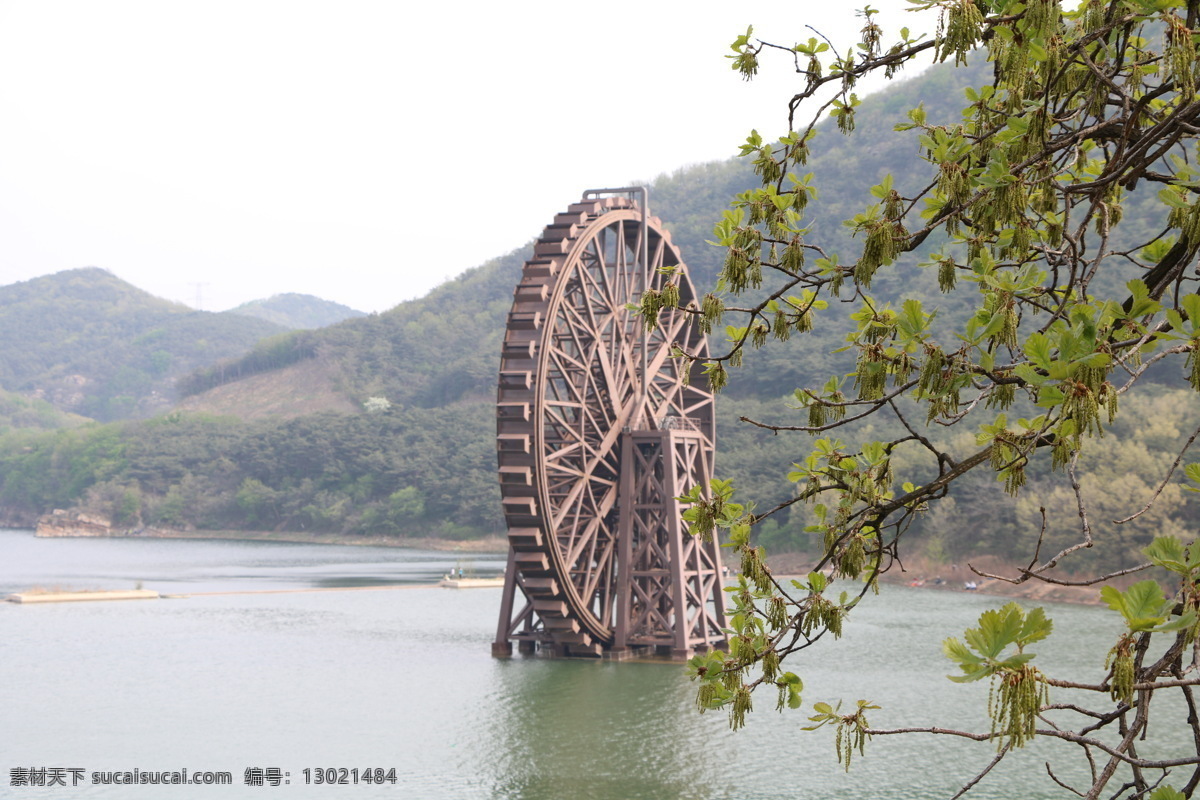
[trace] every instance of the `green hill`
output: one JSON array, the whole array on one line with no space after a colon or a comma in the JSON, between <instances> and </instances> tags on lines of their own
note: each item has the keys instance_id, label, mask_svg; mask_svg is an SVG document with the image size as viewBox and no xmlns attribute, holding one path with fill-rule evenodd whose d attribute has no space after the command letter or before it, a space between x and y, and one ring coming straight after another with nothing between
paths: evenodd
<instances>
[{"instance_id":1,"label":"green hill","mask_svg":"<svg viewBox=\"0 0 1200 800\"><path fill-rule=\"evenodd\" d=\"M466 398L494 398L500 338L516 282L527 252L515 251L446 282L422 298L405 302L386 312L347 320L321 330L288 332L261 342L243 358L203 368L179 381L179 392L189 397L232 382L286 367L306 359L319 359L337 370L332 378L339 392L359 405L369 397L382 397L394 404L435 409Z\"/></svg>"},{"instance_id":2,"label":"green hill","mask_svg":"<svg viewBox=\"0 0 1200 800\"><path fill-rule=\"evenodd\" d=\"M0 389L0 433L18 430L47 431L81 426L91 421L84 417L59 410L46 401L27 397Z\"/></svg>"},{"instance_id":3,"label":"green hill","mask_svg":"<svg viewBox=\"0 0 1200 800\"><path fill-rule=\"evenodd\" d=\"M365 313L341 304L325 300L311 295L294 293L276 294L269 298L248 302L231 309L229 313L238 314L265 320L289 329L313 329L335 324L346 319L365 316Z\"/></svg>"},{"instance_id":4,"label":"green hill","mask_svg":"<svg viewBox=\"0 0 1200 800\"><path fill-rule=\"evenodd\" d=\"M237 314L196 311L152 296L97 267L66 271L0 287L0 388L49 402L61 410L101 420L148 416L168 410L175 401L174 379L205 364L242 355L262 338L283 330L278 324Z\"/></svg>"}]
</instances>

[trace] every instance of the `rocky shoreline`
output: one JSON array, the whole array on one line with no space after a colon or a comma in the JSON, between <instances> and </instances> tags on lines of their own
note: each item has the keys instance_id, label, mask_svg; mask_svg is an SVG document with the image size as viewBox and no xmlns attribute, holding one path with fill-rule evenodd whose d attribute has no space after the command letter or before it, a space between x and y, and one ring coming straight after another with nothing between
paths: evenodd
<instances>
[{"instance_id":1,"label":"rocky shoreline","mask_svg":"<svg viewBox=\"0 0 1200 800\"><path fill-rule=\"evenodd\" d=\"M35 529L35 536L43 538L52 538L105 537L119 535L129 535L129 532L114 531L111 520L99 515L55 509L52 513L38 518Z\"/></svg>"}]
</instances>

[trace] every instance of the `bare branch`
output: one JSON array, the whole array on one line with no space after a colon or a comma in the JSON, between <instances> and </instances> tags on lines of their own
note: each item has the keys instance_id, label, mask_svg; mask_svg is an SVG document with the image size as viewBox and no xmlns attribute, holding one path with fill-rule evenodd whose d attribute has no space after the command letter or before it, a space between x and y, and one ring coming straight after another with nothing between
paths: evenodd
<instances>
[{"instance_id":1,"label":"bare branch","mask_svg":"<svg viewBox=\"0 0 1200 800\"><path fill-rule=\"evenodd\" d=\"M1005 744L997 753L985 768L975 776L957 792L950 800L956 800L963 796L982 780L1004 757L1010 750L1010 745Z\"/></svg>"},{"instance_id":2,"label":"bare branch","mask_svg":"<svg viewBox=\"0 0 1200 800\"><path fill-rule=\"evenodd\" d=\"M1132 515L1126 518L1118 520L1113 520L1114 524L1123 524L1129 522L1147 512L1160 495L1163 490L1169 481L1176 468L1179 466L1184 454L1200 434L1200 428L1197 428L1185 443L1163 479L1144 508Z\"/></svg>"}]
</instances>

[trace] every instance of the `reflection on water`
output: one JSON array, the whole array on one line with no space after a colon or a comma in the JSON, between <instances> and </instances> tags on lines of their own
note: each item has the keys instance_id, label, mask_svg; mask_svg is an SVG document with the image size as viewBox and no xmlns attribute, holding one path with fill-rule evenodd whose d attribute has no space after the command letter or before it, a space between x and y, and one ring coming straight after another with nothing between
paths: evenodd
<instances>
[{"instance_id":1,"label":"reflection on water","mask_svg":"<svg viewBox=\"0 0 1200 800\"><path fill-rule=\"evenodd\" d=\"M346 587L408 582L405 590L200 595L173 600L30 606L0 603L1 776L14 767L58 766L102 770L228 770L236 777L232 787L162 787L131 794L168 800L261 797L264 792L287 798L509 798L516 800L659 798L946 798L992 758L992 749L944 737L877 737L847 776L835 763L831 732L801 733L813 701L871 699L885 705L869 718L878 727L942 723L986 731L986 686L952 684L940 641L969 627L995 597L892 587L863 605L841 641L826 643L790 666L805 678L805 710L776 714L772 697L760 692L747 729L732 734L722 713L696 714L691 686L678 665L639 662L605 663L489 656L501 590L440 590L431 583L456 564L453 555L384 549L203 541L127 540L36 540L27 532L0 531L0 592L57 583L123 587L141 579L147 587L174 593ZM1051 606L1057 632L1036 647L1046 671L1082 665L1093 680L1102 676L1106 646L1089 641L1090 631L1118 632L1113 615L1096 608ZM1051 798L1064 795L1046 776L1041 762L1075 754L1068 748L1041 742L1003 763L981 797ZM396 768L398 786L304 786L302 769L322 767ZM278 767L292 774L287 790L242 785L248 767ZM113 796L102 787L39 789L33 797L56 800ZM1147 755L1183 749L1182 730L1158 730L1159 740L1143 746ZM1076 759L1057 774L1077 781L1087 768ZM500 569L500 559L475 558L475 567Z\"/></svg>"},{"instance_id":2,"label":"reflection on water","mask_svg":"<svg viewBox=\"0 0 1200 800\"><path fill-rule=\"evenodd\" d=\"M715 754L692 727L697 720L685 710L691 702L690 690L677 665L649 663L563 663L540 659L520 659L502 664L497 676L498 698L504 700L497 721L487 732L488 761L495 765L494 797L552 800L559 797L642 798L725 796L716 782Z\"/></svg>"}]
</instances>

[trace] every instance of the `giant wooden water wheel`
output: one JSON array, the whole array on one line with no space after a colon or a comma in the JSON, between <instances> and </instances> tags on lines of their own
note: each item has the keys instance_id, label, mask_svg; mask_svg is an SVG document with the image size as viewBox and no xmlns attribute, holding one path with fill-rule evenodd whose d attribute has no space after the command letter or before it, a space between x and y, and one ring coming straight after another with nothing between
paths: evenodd
<instances>
[{"instance_id":1,"label":"giant wooden water wheel","mask_svg":"<svg viewBox=\"0 0 1200 800\"><path fill-rule=\"evenodd\" d=\"M522 651L560 655L623 656L649 647L679 656L723 643L724 611L719 554L715 546L686 535L677 496L711 479L714 442L713 400L699 366L671 356L674 342L693 353L707 354L706 340L686 310L666 309L649 332L631 308L646 290L677 286L681 308L698 305L680 255L660 221L645 214L646 190L639 188L590 191L544 230L516 288L503 343L497 409L499 474L510 548L495 654L509 654L514 640Z\"/></svg>"}]
</instances>

